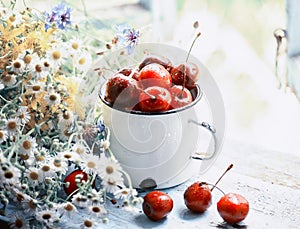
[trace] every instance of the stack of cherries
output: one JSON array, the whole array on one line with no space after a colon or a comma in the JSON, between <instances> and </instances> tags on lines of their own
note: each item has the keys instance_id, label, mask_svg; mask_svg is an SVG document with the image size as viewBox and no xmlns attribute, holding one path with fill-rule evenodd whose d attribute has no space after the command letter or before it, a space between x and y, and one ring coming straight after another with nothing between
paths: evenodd
<instances>
[{"instance_id":1,"label":"stack of cherries","mask_svg":"<svg viewBox=\"0 0 300 229\"><path fill-rule=\"evenodd\" d=\"M195 64L188 62L181 63L177 66L173 66L170 60L156 56L149 56L142 61L137 68L123 68L107 81L104 99L109 105L115 108L127 111L157 112L161 112L182 107L190 103L194 100L193 91L197 85L195 83L199 73L199 69Z\"/></svg>"}]
</instances>

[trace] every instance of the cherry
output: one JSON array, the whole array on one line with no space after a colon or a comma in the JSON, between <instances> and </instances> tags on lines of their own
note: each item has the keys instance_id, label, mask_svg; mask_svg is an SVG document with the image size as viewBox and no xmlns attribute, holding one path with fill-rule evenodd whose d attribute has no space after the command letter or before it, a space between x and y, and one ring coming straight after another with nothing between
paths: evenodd
<instances>
[{"instance_id":1,"label":"cherry","mask_svg":"<svg viewBox=\"0 0 300 229\"><path fill-rule=\"evenodd\" d=\"M155 190L145 195L142 207L144 214L150 219L154 221L158 221L164 218L172 211L173 207L173 201L171 197L167 194L161 191Z\"/></svg>"},{"instance_id":2,"label":"cherry","mask_svg":"<svg viewBox=\"0 0 300 229\"><path fill-rule=\"evenodd\" d=\"M169 109L172 100L170 92L166 89L162 87L156 86L152 86L154 87L150 87L146 88L143 92L142 91L139 97L139 106L142 111L147 112L158 112L165 111Z\"/></svg>"},{"instance_id":3,"label":"cherry","mask_svg":"<svg viewBox=\"0 0 300 229\"><path fill-rule=\"evenodd\" d=\"M106 84L106 91L104 99L112 105L119 108L130 107L134 106L138 101L139 95L140 93L137 87L137 83L135 79L126 76L120 73L117 73L113 78L109 79L107 83Z\"/></svg>"},{"instance_id":4,"label":"cherry","mask_svg":"<svg viewBox=\"0 0 300 229\"><path fill-rule=\"evenodd\" d=\"M232 163L220 177L210 190L206 182L196 182L189 186L184 193L184 198L185 204L187 208L194 212L201 213L202 213L208 209L211 205L211 200L212 196L211 193L218 183L222 178L233 166Z\"/></svg>"},{"instance_id":5,"label":"cherry","mask_svg":"<svg viewBox=\"0 0 300 229\"><path fill-rule=\"evenodd\" d=\"M154 63L156 63L162 65L166 70L170 72L173 67L171 61L165 57L161 57L155 56L154 55L152 56L146 57L139 66L139 68L140 70L147 65Z\"/></svg>"},{"instance_id":6,"label":"cherry","mask_svg":"<svg viewBox=\"0 0 300 229\"><path fill-rule=\"evenodd\" d=\"M175 109L178 108L185 106L193 101L193 98L191 93L188 89L183 87L179 85L175 85L171 87L169 91L170 91L172 98L171 107Z\"/></svg>"},{"instance_id":7,"label":"cherry","mask_svg":"<svg viewBox=\"0 0 300 229\"><path fill-rule=\"evenodd\" d=\"M150 87L153 86L158 86L168 88L170 88L172 84L172 78L170 74L162 65L156 63L152 63L147 65L140 70L140 73L138 79L139 85L144 88Z\"/></svg>"},{"instance_id":8,"label":"cherry","mask_svg":"<svg viewBox=\"0 0 300 229\"><path fill-rule=\"evenodd\" d=\"M230 224L235 224L240 222L245 219L249 211L249 204L245 197L239 194L233 193L229 193L225 195L218 201L217 206L218 211L220 215L224 220L225 221Z\"/></svg>"},{"instance_id":9,"label":"cherry","mask_svg":"<svg viewBox=\"0 0 300 229\"><path fill-rule=\"evenodd\" d=\"M172 82L177 85L183 85L189 89L191 89L195 87L195 83L196 83L199 72L199 70L197 66L193 63L189 63L191 62L187 63L184 63L180 64L176 67L171 70L171 72Z\"/></svg>"},{"instance_id":10,"label":"cherry","mask_svg":"<svg viewBox=\"0 0 300 229\"><path fill-rule=\"evenodd\" d=\"M185 204L187 208L194 212L201 213L205 211L210 207L212 203L211 198L212 200L212 195L210 190L208 186L205 182L196 182L194 183L188 187L184 193L184 198Z\"/></svg>"},{"instance_id":11,"label":"cherry","mask_svg":"<svg viewBox=\"0 0 300 229\"><path fill-rule=\"evenodd\" d=\"M129 76L134 79L137 80L138 78L139 72L136 70L129 67L126 67L122 69L118 72L124 75L129 77ZM135 71L134 72L134 73L131 72Z\"/></svg>"},{"instance_id":12,"label":"cherry","mask_svg":"<svg viewBox=\"0 0 300 229\"><path fill-rule=\"evenodd\" d=\"M75 170L66 176L64 180L64 183L67 183L68 181L68 185L66 184L63 185L64 190L67 195L70 195L75 192L78 188L77 181L76 183L76 178L78 177L80 178L80 182L78 183L82 183L82 181L87 181L88 177L86 173L81 170Z\"/></svg>"}]
</instances>

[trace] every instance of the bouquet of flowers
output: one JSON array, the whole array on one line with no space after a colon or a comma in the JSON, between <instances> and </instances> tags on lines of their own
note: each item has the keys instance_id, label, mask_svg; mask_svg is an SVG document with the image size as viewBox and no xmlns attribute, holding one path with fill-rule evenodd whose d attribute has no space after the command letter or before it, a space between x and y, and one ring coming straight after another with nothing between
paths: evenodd
<instances>
[{"instance_id":1,"label":"bouquet of flowers","mask_svg":"<svg viewBox=\"0 0 300 229\"><path fill-rule=\"evenodd\" d=\"M11 6L0 8L0 199L1 214L8 218L12 228L45 228L62 227L68 222L68 227L72 229L72 224L85 228L92 228L103 222L107 222L107 212L105 204L107 199L122 200L124 204L137 204L142 201L130 184L130 179L126 173L121 167L109 147L109 129L105 127L101 115L101 108L97 102L98 84L99 80L89 76L88 72L92 67L95 60L114 46L120 45L128 47L128 52L132 51L138 40L140 34L126 25L117 27L116 36L111 42L102 42L98 38L87 40L85 39L93 37L83 33L84 28L73 24L72 17L72 9L64 3L57 4L48 12L41 12L28 8L20 12L15 12L13 6L16 1L11 1Z\"/></svg>"}]
</instances>

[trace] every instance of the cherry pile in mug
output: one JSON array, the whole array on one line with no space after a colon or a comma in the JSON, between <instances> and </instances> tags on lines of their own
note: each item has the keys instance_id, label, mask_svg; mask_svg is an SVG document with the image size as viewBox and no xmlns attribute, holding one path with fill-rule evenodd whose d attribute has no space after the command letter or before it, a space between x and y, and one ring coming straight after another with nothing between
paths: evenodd
<instances>
[{"instance_id":1,"label":"cherry pile in mug","mask_svg":"<svg viewBox=\"0 0 300 229\"><path fill-rule=\"evenodd\" d=\"M161 112L186 106L194 100L192 90L195 89L197 78L199 74L199 68L194 64L189 62L185 62L175 66L172 65L171 61L166 58L152 56L144 59L137 68L123 68L107 81L104 100L115 108L127 111L157 112Z\"/></svg>"}]
</instances>

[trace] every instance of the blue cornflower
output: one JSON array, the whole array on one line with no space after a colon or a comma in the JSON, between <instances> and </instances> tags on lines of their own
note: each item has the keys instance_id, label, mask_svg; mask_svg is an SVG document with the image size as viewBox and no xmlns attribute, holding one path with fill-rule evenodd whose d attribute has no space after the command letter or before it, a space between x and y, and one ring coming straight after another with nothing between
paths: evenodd
<instances>
[{"instance_id":1,"label":"blue cornflower","mask_svg":"<svg viewBox=\"0 0 300 229\"><path fill-rule=\"evenodd\" d=\"M127 51L128 55L129 54L133 53L134 49L137 45L139 41L140 34L139 30L132 28L127 24L122 24L124 25L120 25L116 26L116 35L118 40L118 44L124 47L126 47Z\"/></svg>"},{"instance_id":2,"label":"blue cornflower","mask_svg":"<svg viewBox=\"0 0 300 229\"><path fill-rule=\"evenodd\" d=\"M105 130L105 126L103 122L104 121L101 121L97 123L97 128L98 128L100 133L101 133Z\"/></svg>"},{"instance_id":3,"label":"blue cornflower","mask_svg":"<svg viewBox=\"0 0 300 229\"><path fill-rule=\"evenodd\" d=\"M60 29L64 30L67 26L67 25L71 24L71 19L70 21L71 13L71 8L67 6L64 2L62 2L53 7L51 13L45 13L46 21L45 27L46 31L54 24L56 23L57 27Z\"/></svg>"}]
</instances>

